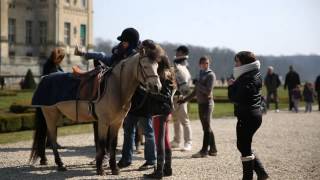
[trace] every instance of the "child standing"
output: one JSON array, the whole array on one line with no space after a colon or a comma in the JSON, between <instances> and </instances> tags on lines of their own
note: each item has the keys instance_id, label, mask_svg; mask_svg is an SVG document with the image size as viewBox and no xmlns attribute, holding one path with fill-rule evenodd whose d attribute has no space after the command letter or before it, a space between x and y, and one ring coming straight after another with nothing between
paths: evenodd
<instances>
[{"instance_id":1,"label":"child standing","mask_svg":"<svg viewBox=\"0 0 320 180\"><path fill-rule=\"evenodd\" d=\"M308 82L306 82L304 86L303 95L306 106L305 104L305 112L312 112L312 105L314 101L315 93L313 88L312 83Z\"/></svg>"},{"instance_id":2,"label":"child standing","mask_svg":"<svg viewBox=\"0 0 320 180\"><path fill-rule=\"evenodd\" d=\"M302 98L300 87L300 85L297 85L292 91L292 97L293 107L293 111L297 113L299 112L299 103Z\"/></svg>"}]
</instances>

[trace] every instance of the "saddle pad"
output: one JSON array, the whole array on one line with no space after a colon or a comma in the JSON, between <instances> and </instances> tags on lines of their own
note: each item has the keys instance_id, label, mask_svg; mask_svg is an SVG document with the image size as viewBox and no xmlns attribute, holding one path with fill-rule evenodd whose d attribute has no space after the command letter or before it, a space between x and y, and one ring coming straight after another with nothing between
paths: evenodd
<instances>
[{"instance_id":1,"label":"saddle pad","mask_svg":"<svg viewBox=\"0 0 320 180\"><path fill-rule=\"evenodd\" d=\"M34 93L32 100L32 105L37 106L50 106L62 101L76 100L77 96L77 92L80 84L80 80L77 78L71 73L66 73L58 72L42 77L42 78L35 92Z\"/></svg>"}]
</instances>

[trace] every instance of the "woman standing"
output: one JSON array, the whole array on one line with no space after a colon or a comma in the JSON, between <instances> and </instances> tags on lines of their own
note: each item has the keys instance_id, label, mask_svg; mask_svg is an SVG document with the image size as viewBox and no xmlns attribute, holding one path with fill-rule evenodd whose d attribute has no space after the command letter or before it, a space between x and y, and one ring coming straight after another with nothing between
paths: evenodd
<instances>
[{"instance_id":1,"label":"woman standing","mask_svg":"<svg viewBox=\"0 0 320 180\"><path fill-rule=\"evenodd\" d=\"M171 117L172 109L172 97L176 88L174 78L175 80L174 74L170 67L169 60L167 56L162 56L159 63L158 72L162 84L162 88L160 94L149 94L149 102L151 109L152 114L154 114L153 119L153 126L155 134L156 147L157 151L157 166L155 170L152 174L146 174L145 177L149 178L153 178L160 179L164 176L171 176L172 174L171 160L172 154L170 143L169 136L168 122Z\"/></svg>"},{"instance_id":2,"label":"woman standing","mask_svg":"<svg viewBox=\"0 0 320 180\"><path fill-rule=\"evenodd\" d=\"M229 98L234 104L234 113L238 120L236 128L237 140L237 147L241 154L241 159L243 167L243 180L251 180L253 177L253 171L256 172L259 180L267 179L268 175L265 170L261 163L256 154L253 153L251 148L252 140L253 136L262 123L261 100L261 96L260 92L262 85L262 80L260 72L260 63L252 52L246 51L242 51L237 53L234 60L235 60L234 75L235 80L231 78L228 82L228 94Z\"/></svg>"},{"instance_id":3,"label":"woman standing","mask_svg":"<svg viewBox=\"0 0 320 180\"><path fill-rule=\"evenodd\" d=\"M214 72L210 68L210 60L208 56L204 56L199 59L199 63L200 71L198 79L195 80L195 87L192 93L186 97L178 101L180 104L190 100L195 96L197 97L199 115L203 130L204 134L203 139L203 145L201 150L197 153L191 156L193 158L201 158L209 156L217 156L217 151L216 147L214 134L211 127L210 123L212 115L212 111L214 106L214 102L212 96L212 91L214 86L215 76Z\"/></svg>"}]
</instances>

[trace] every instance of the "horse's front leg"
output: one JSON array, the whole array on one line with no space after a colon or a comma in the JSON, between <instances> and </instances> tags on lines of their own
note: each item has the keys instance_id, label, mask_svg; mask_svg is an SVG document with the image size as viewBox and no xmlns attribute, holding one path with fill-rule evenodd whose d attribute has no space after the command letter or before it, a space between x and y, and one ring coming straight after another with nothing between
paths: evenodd
<instances>
[{"instance_id":1,"label":"horse's front leg","mask_svg":"<svg viewBox=\"0 0 320 180\"><path fill-rule=\"evenodd\" d=\"M100 121L98 123L98 142L96 158L96 162L97 174L103 176L107 174L105 172L102 165L103 161L103 159L106 153L105 149L106 145L106 140L108 132L108 126Z\"/></svg>"},{"instance_id":2,"label":"horse's front leg","mask_svg":"<svg viewBox=\"0 0 320 180\"><path fill-rule=\"evenodd\" d=\"M116 159L116 155L117 139L118 139L117 136L118 136L117 133L115 134L114 135L112 131L109 135L110 135L109 141L111 138L109 153L110 151L110 155L109 164L113 175L118 175L120 174L120 170L118 166L117 167Z\"/></svg>"}]
</instances>

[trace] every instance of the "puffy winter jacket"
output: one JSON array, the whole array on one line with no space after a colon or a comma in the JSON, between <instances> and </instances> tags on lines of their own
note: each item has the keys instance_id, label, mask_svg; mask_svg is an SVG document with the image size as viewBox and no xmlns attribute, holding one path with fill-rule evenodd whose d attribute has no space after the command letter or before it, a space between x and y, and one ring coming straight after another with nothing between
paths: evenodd
<instances>
[{"instance_id":1,"label":"puffy winter jacket","mask_svg":"<svg viewBox=\"0 0 320 180\"><path fill-rule=\"evenodd\" d=\"M240 116L244 114L251 113L253 113L261 111L261 95L260 91L262 87L262 79L259 70L252 70L240 76L234 83L234 84L229 86L228 89L228 96L230 100L234 103L234 112L235 116Z\"/></svg>"}]
</instances>

